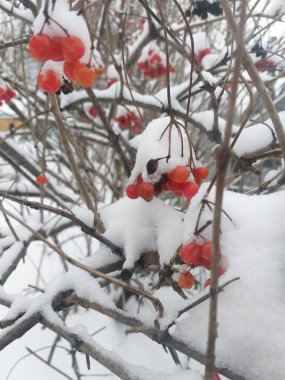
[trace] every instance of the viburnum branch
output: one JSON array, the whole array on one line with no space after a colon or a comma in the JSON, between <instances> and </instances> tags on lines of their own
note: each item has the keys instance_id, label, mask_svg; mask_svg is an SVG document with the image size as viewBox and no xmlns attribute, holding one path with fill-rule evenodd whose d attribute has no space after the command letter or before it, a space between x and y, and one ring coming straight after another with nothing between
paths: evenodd
<instances>
[{"instance_id":1,"label":"viburnum branch","mask_svg":"<svg viewBox=\"0 0 285 380\"><path fill-rule=\"evenodd\" d=\"M87 207L91 210L95 209L90 196L88 193L86 185L81 175L73 153L71 148L70 141L67 130L63 121L58 104L58 102L55 94L49 94L51 105L51 111L55 118L56 124L58 128L67 157L69 163L72 171L79 187L80 192L85 202Z\"/></svg>"},{"instance_id":2,"label":"viburnum branch","mask_svg":"<svg viewBox=\"0 0 285 380\"><path fill-rule=\"evenodd\" d=\"M217 321L218 295L218 270L220 255L220 232L221 226L222 204L227 167L230 155L230 141L235 109L240 71L242 60L242 54L244 47L244 31L246 19L246 4L245 0L241 0L240 21L238 32L236 40L237 46L237 52L234 66L232 92L231 90L226 126L222 143L217 152L217 178L214 213L213 218L212 243L211 275L210 290L209 324L208 329L207 356L205 371L205 380L212 380L215 367L215 346L218 326Z\"/></svg>"}]
</instances>

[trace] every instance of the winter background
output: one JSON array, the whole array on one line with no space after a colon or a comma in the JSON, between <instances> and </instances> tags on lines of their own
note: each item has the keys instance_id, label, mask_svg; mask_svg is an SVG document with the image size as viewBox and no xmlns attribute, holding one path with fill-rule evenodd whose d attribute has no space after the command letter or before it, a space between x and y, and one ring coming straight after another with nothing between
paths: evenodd
<instances>
[{"instance_id":1,"label":"winter background","mask_svg":"<svg viewBox=\"0 0 285 380\"><path fill-rule=\"evenodd\" d=\"M285 258L283 164L280 154L267 161L253 160L253 170L242 178L236 177L234 162L230 164L228 176L230 180L224 194L221 241L221 249L227 270L220 278L220 285L238 277L221 292L218 303L218 335L216 351L217 368L226 368L245 379L285 379L284 284ZM131 85L124 86L109 54L104 55L104 45L96 45L95 66L105 65L107 70L94 86L94 94L102 103L106 113L110 112L113 131L120 136L123 146L136 154L130 177L109 168L118 165L112 147L102 149L103 159L93 165L103 176L93 180L99 192L98 209L105 228L104 236L117 246L123 248L125 259L122 268L132 268L143 252L158 251L160 266L169 262L180 245L193 239L201 202L215 172L214 153L217 142L207 142L206 132L211 132L215 119L206 94L199 92L202 83L194 72L192 93L198 92L191 102L191 120L195 127L190 131L197 150L197 164L209 166L210 175L189 204L170 195L147 202L142 199L132 200L125 196L124 189L140 175L147 179L146 163L151 159L167 156L169 136L160 137L171 120L166 114L160 115L160 109L168 105L166 82L161 79L146 79L134 71L127 72ZM142 301L112 285L102 288L85 272L72 266L64 273L61 257L40 240L30 241L34 233L13 220L17 240L2 215L0 231L0 275L1 281L0 300L12 302L11 309L0 305L0 320L12 319L23 313L28 317L39 310L50 320L60 324L58 316L50 307L51 298L60 290L74 289L79 297L116 310L119 303L128 315L137 317L147 326L152 325L157 313L150 301ZM127 333L123 324L96 311L77 306L61 316L70 330L88 342L92 335L100 352L107 350L116 362L116 352L125 362L131 379L202 379L204 368L195 360L179 353L182 369L175 365L169 353L142 334ZM119 378L91 358L91 370L87 368L85 355L77 352L62 338L58 340L51 364L56 370L28 352L27 347L46 360L57 335L38 324L22 337L9 344L0 354L1 364L0 379L52 379ZM68 211L86 226L93 228L94 213L86 208L68 167L59 167L58 163L64 155L52 128L46 139L55 146L46 149L48 184L46 192L8 164L1 153L1 195L8 193L55 206L58 200L64 203ZM208 300L178 317L178 312L209 291L202 286L211 272L197 267L193 272L197 281L196 288L185 292L189 298L184 300L168 285L155 290L151 287L158 281L157 273L136 273L132 281L161 300L165 311L160 323L161 329L176 321L170 329L171 336L203 354L207 348ZM248 6L252 11L247 24L246 45L257 67L260 59L250 51L256 41L268 50L274 69L260 69L259 74L272 93L282 123L285 128L284 87L284 5L282 1L249 1ZM26 208L6 199L1 205L8 211L19 216L35 231L44 231L49 241L58 246L75 259L95 269L119 261L118 257L96 239L88 237L74 224L64 228L57 241L49 236L49 232L67 221L60 216ZM234 159L253 158L279 148L272 123L255 91L256 107L233 148ZM90 160L98 158L92 150L93 145L107 141L99 115L93 120L87 114L91 104L85 90L77 87L71 94L58 96L62 114L71 130L80 129L78 140L83 136L89 139ZM193 32L196 53L210 47L213 51L203 57L201 63L203 78L211 85L217 84L228 70L227 66L213 72L212 67L222 58L229 47L225 42L226 21L211 25L214 16L209 16L207 25L197 17L192 22L203 24ZM40 64L30 59L26 49L26 85L30 89L15 88L18 94L11 104L2 104L0 112L11 116L23 114L23 121L48 108L45 95L36 88L35 78ZM10 1L0 0L1 43L6 43L22 34L38 33L44 20L42 12L37 17L20 2L12 6ZM41 145L35 151L33 139L3 130L1 138L37 170L32 175L42 170ZM151 41L142 48L140 44L150 33L146 22L131 35L125 36L125 53L128 58L140 47L139 61L144 61L150 49L157 49L166 65L163 42ZM88 45L90 36L84 20L69 11L69 2L57 0L55 13L58 21L73 35L78 36ZM188 91L190 65L185 63L183 71L171 75L172 106L182 124L186 108L180 96ZM178 165L185 165L190 152L185 148L185 156L181 158L181 139L187 148L187 136L172 129L172 156L169 162L160 161L158 171L150 180L155 182L162 173L169 172ZM119 117L131 111L139 118L146 106L145 122L138 134L120 128ZM1 57L1 82L16 85L15 68L8 65L14 55L9 48ZM249 103L247 92L241 88L236 103L237 112L232 133L239 131L240 115L244 115ZM182 19L169 14L172 28L191 46L191 42ZM225 112L230 94L226 92L222 94L218 123L222 138L226 126ZM20 260L6 282L2 279L12 261L18 257L27 240L29 245L24 261ZM113 28L120 31L116 21L123 22L116 13L121 4L113 0L109 10ZM206 207L200 219L201 226L213 217L211 210ZM14 324L0 331L0 343L9 333ZM47 26L46 33L58 35L60 28ZM175 68L179 63L179 56L173 51L171 58ZM211 239L211 225L202 232L205 239ZM178 265L173 278L176 282L183 265ZM122 53L115 49L115 60L122 62ZM55 123L52 115L45 113L49 124ZM208 198L212 203L215 199L215 188ZM76 365L80 368L81 377L76 377ZM218 98L222 87L217 86L215 92ZM121 271L113 271L111 276L118 277ZM133 13L135 5L131 1L128 5ZM118 106L111 112L110 107L117 102ZM105 86L109 80L114 80L110 87ZM180 3L186 9L190 2ZM30 91L33 96L27 97L25 91ZM40 106L32 105L36 98ZM260 186L269 181L263 191ZM247 74L243 72L245 79L251 81ZM258 177L253 171L262 171ZM210 37L208 28L213 28ZM77 361L72 363L75 354Z\"/></svg>"}]
</instances>

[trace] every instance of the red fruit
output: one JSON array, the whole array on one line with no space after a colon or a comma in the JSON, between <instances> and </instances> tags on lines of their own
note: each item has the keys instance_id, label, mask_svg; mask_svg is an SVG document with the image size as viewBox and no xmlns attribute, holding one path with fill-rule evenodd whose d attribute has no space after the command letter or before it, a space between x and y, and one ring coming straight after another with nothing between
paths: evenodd
<instances>
[{"instance_id":1,"label":"red fruit","mask_svg":"<svg viewBox=\"0 0 285 380\"><path fill-rule=\"evenodd\" d=\"M37 78L37 82L38 86L42 91L50 93L55 93L60 89L61 85L61 79L57 72L54 71L50 69L45 69L41 71L40 71Z\"/></svg>"},{"instance_id":2,"label":"red fruit","mask_svg":"<svg viewBox=\"0 0 285 380\"><path fill-rule=\"evenodd\" d=\"M203 265L207 270L211 270L211 261L205 259L201 257L200 260L200 265Z\"/></svg>"},{"instance_id":3,"label":"red fruit","mask_svg":"<svg viewBox=\"0 0 285 380\"><path fill-rule=\"evenodd\" d=\"M64 64L63 68L64 74L68 79L73 80L74 80L73 71L75 64L75 62L71 62L65 61Z\"/></svg>"},{"instance_id":4,"label":"red fruit","mask_svg":"<svg viewBox=\"0 0 285 380\"><path fill-rule=\"evenodd\" d=\"M92 117L96 118L97 114L97 111L95 107L93 106L91 106L88 112L89 112L89 113Z\"/></svg>"},{"instance_id":5,"label":"red fruit","mask_svg":"<svg viewBox=\"0 0 285 380\"><path fill-rule=\"evenodd\" d=\"M95 70L94 68L82 63L78 62L75 63L72 73L73 79L73 80L77 82L80 86L85 87L91 87L93 84L95 80L96 76Z\"/></svg>"},{"instance_id":6,"label":"red fruit","mask_svg":"<svg viewBox=\"0 0 285 380\"><path fill-rule=\"evenodd\" d=\"M193 276L190 272L181 272L179 276L179 280L178 284L180 288L192 288L195 283L195 280Z\"/></svg>"},{"instance_id":7,"label":"red fruit","mask_svg":"<svg viewBox=\"0 0 285 380\"><path fill-rule=\"evenodd\" d=\"M129 198L132 199L137 199L139 197L138 190L138 186L136 185L128 185L126 189L126 193Z\"/></svg>"},{"instance_id":8,"label":"red fruit","mask_svg":"<svg viewBox=\"0 0 285 380\"><path fill-rule=\"evenodd\" d=\"M54 61L62 61L64 60L61 47L61 43L63 38L61 37L52 37L52 51L50 59Z\"/></svg>"},{"instance_id":9,"label":"red fruit","mask_svg":"<svg viewBox=\"0 0 285 380\"><path fill-rule=\"evenodd\" d=\"M201 64L202 59L207 55L211 53L211 48L205 48L207 49L200 50L197 55L196 57L197 61Z\"/></svg>"},{"instance_id":10,"label":"red fruit","mask_svg":"<svg viewBox=\"0 0 285 380\"><path fill-rule=\"evenodd\" d=\"M36 180L37 184L41 186L46 184L47 180L45 175L43 174L41 174L37 176Z\"/></svg>"},{"instance_id":11,"label":"red fruit","mask_svg":"<svg viewBox=\"0 0 285 380\"><path fill-rule=\"evenodd\" d=\"M218 277L222 276L226 271L226 269L222 268L219 267L218 270ZM209 287L211 283L211 278L210 278L206 280L204 286L205 289L208 285Z\"/></svg>"},{"instance_id":12,"label":"red fruit","mask_svg":"<svg viewBox=\"0 0 285 380\"><path fill-rule=\"evenodd\" d=\"M6 89L2 87L0 87L0 96L4 94L6 91Z\"/></svg>"},{"instance_id":13,"label":"red fruit","mask_svg":"<svg viewBox=\"0 0 285 380\"><path fill-rule=\"evenodd\" d=\"M199 186L194 182L187 182L183 184L182 183L182 188L183 194L187 199L188 203L192 198L194 196L195 196L199 189Z\"/></svg>"},{"instance_id":14,"label":"red fruit","mask_svg":"<svg viewBox=\"0 0 285 380\"><path fill-rule=\"evenodd\" d=\"M180 257L183 262L191 266L199 266L200 264L200 245L194 242L192 242L182 246L182 247L179 252Z\"/></svg>"},{"instance_id":15,"label":"red fruit","mask_svg":"<svg viewBox=\"0 0 285 380\"><path fill-rule=\"evenodd\" d=\"M84 55L85 51L85 47L83 43L80 38L73 36L68 36L61 39L61 49L64 61L77 61Z\"/></svg>"},{"instance_id":16,"label":"red fruit","mask_svg":"<svg viewBox=\"0 0 285 380\"><path fill-rule=\"evenodd\" d=\"M142 184L143 183L143 179L141 174L137 177L136 181L137 185Z\"/></svg>"},{"instance_id":17,"label":"red fruit","mask_svg":"<svg viewBox=\"0 0 285 380\"><path fill-rule=\"evenodd\" d=\"M205 167L201 166L203 167L194 168L193 167L192 172L195 178L196 182L200 183L203 180L208 177L209 172L207 167Z\"/></svg>"},{"instance_id":18,"label":"red fruit","mask_svg":"<svg viewBox=\"0 0 285 380\"><path fill-rule=\"evenodd\" d=\"M188 167L182 166L178 166L174 169L168 174L170 179L175 182L178 183L185 183L187 180L190 174L190 170Z\"/></svg>"},{"instance_id":19,"label":"red fruit","mask_svg":"<svg viewBox=\"0 0 285 380\"><path fill-rule=\"evenodd\" d=\"M183 194L183 184L180 184L171 180L172 179L168 179L166 185L168 190L172 191L178 196L182 196Z\"/></svg>"},{"instance_id":20,"label":"red fruit","mask_svg":"<svg viewBox=\"0 0 285 380\"><path fill-rule=\"evenodd\" d=\"M138 185L138 196L142 198L146 201L148 202L152 200L154 195L154 185L150 183L148 183L142 182L142 183Z\"/></svg>"},{"instance_id":21,"label":"red fruit","mask_svg":"<svg viewBox=\"0 0 285 380\"><path fill-rule=\"evenodd\" d=\"M29 43L29 51L32 57L38 60L43 61L49 60L51 58L53 51L53 46L52 41L50 37L46 35L35 35L30 38Z\"/></svg>"},{"instance_id":22,"label":"red fruit","mask_svg":"<svg viewBox=\"0 0 285 380\"><path fill-rule=\"evenodd\" d=\"M202 244L200 248L201 256L204 259L208 261L211 261L212 255L212 242L210 241L206 241L206 242Z\"/></svg>"}]
</instances>

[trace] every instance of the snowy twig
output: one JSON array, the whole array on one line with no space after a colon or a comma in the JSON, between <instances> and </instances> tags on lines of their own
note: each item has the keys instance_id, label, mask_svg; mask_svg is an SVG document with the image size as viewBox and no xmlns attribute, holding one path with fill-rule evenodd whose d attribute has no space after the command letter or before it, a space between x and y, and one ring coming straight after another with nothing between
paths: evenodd
<instances>
[{"instance_id":1,"label":"snowy twig","mask_svg":"<svg viewBox=\"0 0 285 380\"><path fill-rule=\"evenodd\" d=\"M217 151L217 178L214 213L213 219L212 242L211 276L210 291L209 325L208 329L207 358L205 372L205 380L212 380L214 372L215 362L215 345L217 334L217 316L218 294L218 271L220 256L220 235L221 225L222 205L225 182L226 175L226 171L230 155L230 141L233 122L234 117L241 63L242 61L242 53L244 49L244 28L246 20L246 4L245 0L241 0L240 23L236 37L237 47L237 53L234 66L233 80L232 81L233 85L230 97L226 126L223 140L221 146Z\"/></svg>"}]
</instances>

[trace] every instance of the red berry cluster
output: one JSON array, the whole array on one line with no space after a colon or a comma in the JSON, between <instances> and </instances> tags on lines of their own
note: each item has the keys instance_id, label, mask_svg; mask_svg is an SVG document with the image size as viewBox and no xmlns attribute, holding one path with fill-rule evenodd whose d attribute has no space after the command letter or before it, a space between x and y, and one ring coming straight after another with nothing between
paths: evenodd
<instances>
[{"instance_id":1,"label":"red berry cluster","mask_svg":"<svg viewBox=\"0 0 285 380\"><path fill-rule=\"evenodd\" d=\"M81 39L75 36L68 36L64 37L43 35L40 34L32 36L29 42L29 50L32 57L41 61L46 61L50 60L55 62L64 61L64 73L68 79L73 80L83 87L90 87L94 82L96 75L95 69L89 65L79 62L85 52L85 47ZM37 80L38 85L43 91L53 93L59 91L61 84L61 78L57 71L50 68L44 69L39 73Z\"/></svg>"},{"instance_id":2,"label":"red berry cluster","mask_svg":"<svg viewBox=\"0 0 285 380\"><path fill-rule=\"evenodd\" d=\"M121 115L115 118L115 122L116 120L119 124L119 127L122 129L128 129L133 133L135 134L140 132L142 127L142 122L141 118L137 116L134 112L128 112L128 113Z\"/></svg>"},{"instance_id":3,"label":"red berry cluster","mask_svg":"<svg viewBox=\"0 0 285 380\"><path fill-rule=\"evenodd\" d=\"M0 106L4 105L3 104L3 101L10 103L13 98L16 97L16 93L13 89L8 86L0 86Z\"/></svg>"},{"instance_id":4,"label":"red berry cluster","mask_svg":"<svg viewBox=\"0 0 285 380\"><path fill-rule=\"evenodd\" d=\"M198 191L200 182L208 176L208 169L205 167L194 168L190 171L189 167L183 166L178 166L171 171L171 172L163 174L158 182L154 184L143 182L141 175L139 175L135 183L127 186L126 191L127 196L132 199L136 199L140 197L148 201L152 200L153 196L157 195L163 191L172 191L177 196L186 196L188 203ZM147 172L151 175L157 170L158 164L158 160L150 160L147 165ZM189 178L192 172L195 181L189 181Z\"/></svg>"},{"instance_id":5,"label":"red berry cluster","mask_svg":"<svg viewBox=\"0 0 285 380\"><path fill-rule=\"evenodd\" d=\"M167 71L167 69L163 64L161 56L157 53L155 52L151 49L149 49L148 54L149 58L141 62L138 62L138 66L143 72L144 76L148 77L155 78L165 75ZM170 72L174 73L175 71L174 67L170 64L169 67Z\"/></svg>"},{"instance_id":6,"label":"red berry cluster","mask_svg":"<svg viewBox=\"0 0 285 380\"><path fill-rule=\"evenodd\" d=\"M211 270L212 246L212 241L206 241L205 243L199 244L195 242L191 242L185 245L183 245L179 252L180 257L183 262L193 268L200 266L204 266L206 269ZM225 272L225 268L219 267L219 276ZM211 279L208 279L205 283L205 287L211 284L210 283ZM181 274L185 272L181 272Z\"/></svg>"},{"instance_id":7,"label":"red berry cluster","mask_svg":"<svg viewBox=\"0 0 285 380\"><path fill-rule=\"evenodd\" d=\"M260 71L264 71L271 70L275 69L276 65L277 64L273 61L269 59L264 58L255 63L256 68Z\"/></svg>"},{"instance_id":8,"label":"red berry cluster","mask_svg":"<svg viewBox=\"0 0 285 380\"><path fill-rule=\"evenodd\" d=\"M200 50L196 55L195 57L196 59L199 63L200 65L201 63L203 58L207 55L211 53L211 48L207 48Z\"/></svg>"}]
</instances>

